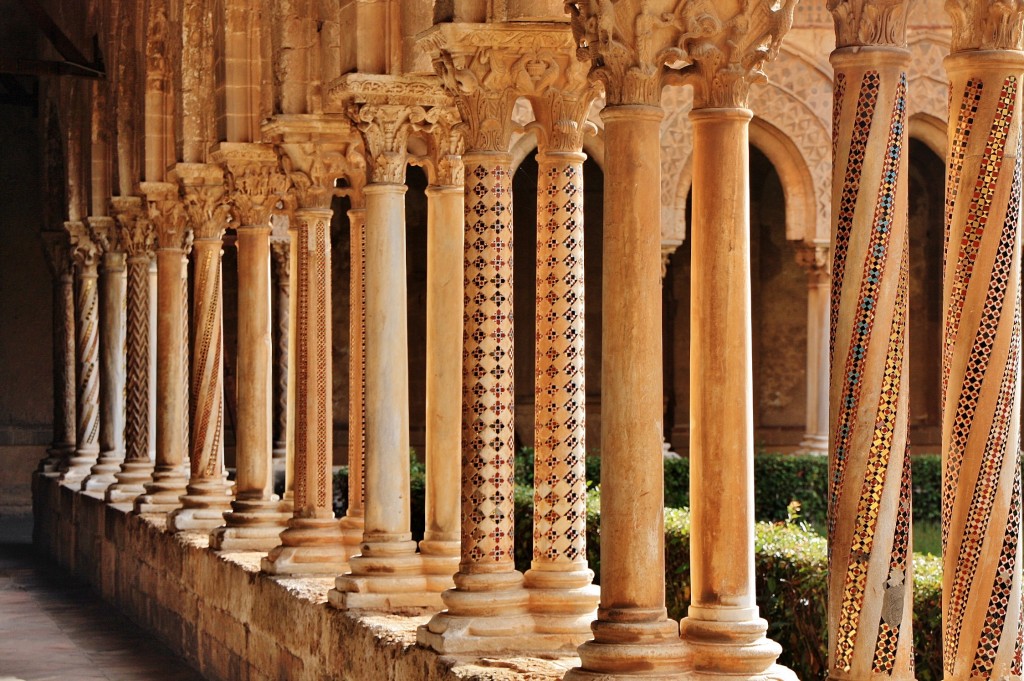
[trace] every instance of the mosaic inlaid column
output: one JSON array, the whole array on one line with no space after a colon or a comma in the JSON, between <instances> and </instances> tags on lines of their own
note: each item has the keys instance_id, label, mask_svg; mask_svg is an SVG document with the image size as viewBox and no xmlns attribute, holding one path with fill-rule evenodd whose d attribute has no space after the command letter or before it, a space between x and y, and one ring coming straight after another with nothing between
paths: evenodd
<instances>
[{"instance_id":1,"label":"mosaic inlaid column","mask_svg":"<svg viewBox=\"0 0 1024 681\"><path fill-rule=\"evenodd\" d=\"M1023 9L970 0L954 0L946 4L953 21L952 49L945 63L951 84L947 162L946 238L944 268L944 329L942 350L943 440L942 538L943 542L943 663L946 680L1019 678L1022 672L1021 523L1020 434L1021 303L1020 272L1022 89L1024 68Z\"/></svg>"},{"instance_id":2,"label":"mosaic inlaid column","mask_svg":"<svg viewBox=\"0 0 1024 681\"><path fill-rule=\"evenodd\" d=\"M534 504L533 560L525 578L538 631L576 636L578 644L591 637L590 624L595 617L599 594L586 558L586 414L584 318L585 313L583 179L582 136L592 97L582 77L568 93L553 89L544 97L532 101L539 125L536 243L535 409ZM569 118L576 125L568 126L558 116Z\"/></svg>"},{"instance_id":3,"label":"mosaic inlaid column","mask_svg":"<svg viewBox=\"0 0 1024 681\"><path fill-rule=\"evenodd\" d=\"M908 445L909 384L907 377L907 218L906 85L909 54L904 47L903 4L889 5L883 15L859 14L854 2L835 6L838 47L830 58L835 69L832 221L833 257L831 336L829 535L830 561L829 598L829 674L832 679L867 679L878 673L909 680L914 677L911 630L912 582L909 529L911 497ZM897 29L888 34L870 30L885 25ZM865 44L864 36L877 35L875 44Z\"/></svg>"},{"instance_id":4,"label":"mosaic inlaid column","mask_svg":"<svg viewBox=\"0 0 1024 681\"><path fill-rule=\"evenodd\" d=\"M277 154L270 146L221 143L214 155L228 166L232 202L240 224L237 229L238 295L236 466L235 498L231 503L231 512L225 514L225 524L211 532L210 548L223 551L268 551L276 546L290 514L282 511L279 498L273 493L272 442L272 349L270 250L270 209L286 188L286 177L279 171Z\"/></svg>"},{"instance_id":5,"label":"mosaic inlaid column","mask_svg":"<svg viewBox=\"0 0 1024 681\"><path fill-rule=\"evenodd\" d=\"M81 482L96 462L99 454L99 401L100 395L99 350L100 337L99 324L98 266L101 255L99 248L90 236L85 224L80 221L70 221L64 224L70 237L77 287L75 299L76 329L77 422L75 451L66 463L66 467L60 474L61 483L79 489Z\"/></svg>"},{"instance_id":6,"label":"mosaic inlaid column","mask_svg":"<svg viewBox=\"0 0 1024 681\"><path fill-rule=\"evenodd\" d=\"M154 462L150 457L150 352L150 280L149 271L153 253L154 230L152 224L144 213L141 199L137 197L115 197L112 202L118 226L120 240L128 256L127 360L125 441L126 449L125 460L116 476L117 482L107 490L106 499L114 503L132 503L136 497L145 492L143 485L152 479Z\"/></svg>"},{"instance_id":7,"label":"mosaic inlaid column","mask_svg":"<svg viewBox=\"0 0 1024 681\"><path fill-rule=\"evenodd\" d=\"M294 264L295 330L295 439L293 513L280 537L280 543L261 562L262 572L277 575L307 574L336 575L348 570L348 559L339 522L334 516L332 505L333 410L332 387L331 253L330 226L332 211L330 207L331 194L316 184L312 189L300 194L300 207L290 221L291 241L296 254Z\"/></svg>"},{"instance_id":8,"label":"mosaic inlaid column","mask_svg":"<svg viewBox=\"0 0 1024 681\"><path fill-rule=\"evenodd\" d=\"M223 418L224 401L223 310L221 260L223 235L227 225L228 211L222 170L217 166L205 164L178 164L176 171L182 181L185 205L194 233L193 253L195 283L193 301L193 317L195 329L192 357L191 397L192 401L192 442L189 480L181 507L168 514L168 529L175 532L189 530L209 532L223 523L223 512L230 510L231 490L224 467Z\"/></svg>"},{"instance_id":9,"label":"mosaic inlaid column","mask_svg":"<svg viewBox=\"0 0 1024 681\"><path fill-rule=\"evenodd\" d=\"M188 345L182 342L183 333L187 339L186 315L183 306L183 276L187 276L187 266L183 258L188 232L184 207L180 200L178 185L171 183L153 182L140 185L148 201L148 217L154 228L156 240L157 284L157 337L155 351L158 359L156 379L157 403L155 463L151 481L144 482L144 493L135 499L134 508L139 513L170 512L180 506L180 497L185 495L188 478L187 447L188 378L185 370Z\"/></svg>"},{"instance_id":10,"label":"mosaic inlaid column","mask_svg":"<svg viewBox=\"0 0 1024 681\"><path fill-rule=\"evenodd\" d=\"M805 453L824 454L828 451L830 364L830 264L828 244L799 246L797 253L797 263L807 272L807 324L806 385L807 395L805 436L799 445Z\"/></svg>"},{"instance_id":11,"label":"mosaic inlaid column","mask_svg":"<svg viewBox=\"0 0 1024 681\"><path fill-rule=\"evenodd\" d=\"M99 266L100 334L102 341L100 351L100 451L97 461L82 484L82 490L102 496L107 487L115 482L114 474L119 471L125 455L124 429L125 423L125 400L126 276L125 254L113 218L105 216L89 216L87 222L91 236L103 253Z\"/></svg>"},{"instance_id":12,"label":"mosaic inlaid column","mask_svg":"<svg viewBox=\"0 0 1024 681\"><path fill-rule=\"evenodd\" d=\"M349 347L349 431L347 507L341 525L350 554L354 555L362 538L364 523L363 488L363 469L366 433L365 424L365 388L366 376L365 353L366 334L365 305L366 286L365 282L366 214L365 208L353 208L348 213L350 226Z\"/></svg>"},{"instance_id":13,"label":"mosaic inlaid column","mask_svg":"<svg viewBox=\"0 0 1024 681\"><path fill-rule=\"evenodd\" d=\"M59 468L73 453L75 446L75 325L74 274L67 233L63 231L48 230L42 232L41 236L47 261L53 280L53 422L54 432L53 441L39 467L40 473L47 477L59 476Z\"/></svg>"},{"instance_id":14,"label":"mosaic inlaid column","mask_svg":"<svg viewBox=\"0 0 1024 681\"><path fill-rule=\"evenodd\" d=\"M286 227L283 234L278 234L278 223L272 221L271 242L271 254L273 286L274 362L274 424L273 457L277 460L286 460L289 438L289 401L288 397L290 304L290 247Z\"/></svg>"}]
</instances>

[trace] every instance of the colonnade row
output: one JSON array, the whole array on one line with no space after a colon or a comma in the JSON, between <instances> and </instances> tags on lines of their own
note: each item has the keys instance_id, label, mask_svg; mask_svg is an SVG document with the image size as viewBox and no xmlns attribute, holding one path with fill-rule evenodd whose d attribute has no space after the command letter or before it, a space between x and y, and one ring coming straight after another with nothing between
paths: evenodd
<instances>
[{"instance_id":1,"label":"colonnade row","mask_svg":"<svg viewBox=\"0 0 1024 681\"><path fill-rule=\"evenodd\" d=\"M437 76L347 75L328 86L329 113L276 114L263 124L260 141L228 140L150 177L131 195L110 198L110 213L67 222L70 257L56 256L57 443L41 472L142 513L167 513L168 531L208 531L213 550L266 552L260 568L268 575L336 575L328 601L338 609L436 612L417 641L442 653L578 650L581 663L566 679L723 675L790 679L755 605L748 164L748 90L763 77L793 19L791 1L745 3L734 12L706 4L568 3L571 32L564 23L438 24L419 36ZM836 3L833 221L830 331L829 670L833 678L913 677L910 461L907 452L906 312L907 308L906 3ZM1019 438L1022 13L976 1L952 0L943 346L943 440L944 666L949 678L1020 676L1022 645ZM660 165L661 89L668 84L694 87L691 376L691 605L680 624L666 616L663 534ZM512 108L521 96L533 105L538 154L536 448L533 562L525 575L513 563ZM604 88L605 208L603 330L601 588L598 594L585 558L582 141L598 84ZM417 545L410 534L404 194L407 164L422 164L428 171L427 462L426 535ZM331 511L331 199L342 192L351 200L350 509L340 520ZM271 492L271 213L288 218L288 492L279 500ZM238 233L237 479L227 481L223 461L222 243L229 225ZM116 274L122 252L128 273L123 293ZM191 302L187 295L185 257L192 260ZM117 447L123 408L123 461Z\"/></svg>"}]
</instances>

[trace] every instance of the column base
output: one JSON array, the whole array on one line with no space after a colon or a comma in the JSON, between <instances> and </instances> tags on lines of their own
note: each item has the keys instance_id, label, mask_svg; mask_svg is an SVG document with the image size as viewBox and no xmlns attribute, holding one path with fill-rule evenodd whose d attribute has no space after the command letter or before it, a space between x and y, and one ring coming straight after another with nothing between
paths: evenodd
<instances>
[{"instance_id":1,"label":"column base","mask_svg":"<svg viewBox=\"0 0 1024 681\"><path fill-rule=\"evenodd\" d=\"M210 548L217 551L228 552L250 551L267 552L280 544L280 535L286 529L290 514L283 512L279 500L241 500L237 499L231 502L231 511L223 514L225 525L212 530L210 538Z\"/></svg>"},{"instance_id":2,"label":"column base","mask_svg":"<svg viewBox=\"0 0 1024 681\"><path fill-rule=\"evenodd\" d=\"M124 459L123 453L117 452L105 452L100 454L95 465L91 468L90 473L83 481L82 491L104 493L112 485L117 482L115 475L121 470Z\"/></svg>"},{"instance_id":3,"label":"column base","mask_svg":"<svg viewBox=\"0 0 1024 681\"><path fill-rule=\"evenodd\" d=\"M347 514L339 520L340 527L343 537L343 542L347 548L350 557L360 553L360 545L362 540L364 525L364 518L361 516L351 516Z\"/></svg>"},{"instance_id":4,"label":"column base","mask_svg":"<svg viewBox=\"0 0 1024 681\"><path fill-rule=\"evenodd\" d=\"M347 610L381 610L391 612L420 612L424 610L435 612L445 607L440 593L453 587L452 578L426 573L422 558L416 551L416 542L408 541L368 542L361 544L362 553L350 559L350 573L337 577L334 588L328 594L329 603L336 608Z\"/></svg>"},{"instance_id":5,"label":"column base","mask_svg":"<svg viewBox=\"0 0 1024 681\"><path fill-rule=\"evenodd\" d=\"M588 681L641 678L645 681L652 679L659 681L679 681L692 678L689 648L679 639L677 623L664 617L664 610L652 612L635 609L615 612L620 621L596 620L591 625L595 638L582 644L578 650L582 665L568 672L562 681ZM606 614L599 611L599 617Z\"/></svg>"},{"instance_id":6,"label":"column base","mask_svg":"<svg viewBox=\"0 0 1024 681\"><path fill-rule=\"evenodd\" d=\"M60 476L62 466L66 463L73 454L75 446L71 443L64 444L55 444L47 449L47 456L40 460L37 472L43 477L55 478Z\"/></svg>"},{"instance_id":7,"label":"column base","mask_svg":"<svg viewBox=\"0 0 1024 681\"><path fill-rule=\"evenodd\" d=\"M181 466L175 467L157 466L153 473L152 480L144 484L144 493L136 498L134 502L134 513L169 513L181 507L181 502L180 498L186 494L188 476L185 468Z\"/></svg>"},{"instance_id":8,"label":"column base","mask_svg":"<svg viewBox=\"0 0 1024 681\"><path fill-rule=\"evenodd\" d=\"M230 504L232 500L230 483L224 479L202 480L186 485L186 494L180 498L182 506L168 514L168 530L172 532L189 531L209 532L224 524L224 513L231 510Z\"/></svg>"},{"instance_id":9,"label":"column base","mask_svg":"<svg viewBox=\"0 0 1024 681\"><path fill-rule=\"evenodd\" d=\"M68 459L66 468L60 472L59 477L61 484L80 490L82 482L90 473L92 468L97 462L99 452L84 452L78 450Z\"/></svg>"},{"instance_id":10,"label":"column base","mask_svg":"<svg viewBox=\"0 0 1024 681\"><path fill-rule=\"evenodd\" d=\"M264 557L261 562L261 571L269 575L286 576L334 576L348 571L349 567L348 562L349 554L343 543L343 537L338 520L333 518L293 518L288 521L288 527L280 534L280 544L271 550L268 556Z\"/></svg>"},{"instance_id":11,"label":"column base","mask_svg":"<svg viewBox=\"0 0 1024 681\"><path fill-rule=\"evenodd\" d=\"M789 681L796 681L797 676L790 670L775 663L782 651L781 646L766 637L767 621L756 616L752 619L738 620L728 620L732 609L710 608L700 608L708 614L722 614L718 619L697 619L691 615L683 619L680 624L681 637L690 651L694 677L720 678L725 675L735 679L779 679ZM736 612L748 611L745 607Z\"/></svg>"},{"instance_id":12,"label":"column base","mask_svg":"<svg viewBox=\"0 0 1024 681\"><path fill-rule=\"evenodd\" d=\"M535 632L557 634L571 638L579 644L592 638L591 623L596 620L601 588L592 584L593 572L578 565L542 564L532 568L524 574L525 586L530 596L530 611L533 615Z\"/></svg>"},{"instance_id":13,"label":"column base","mask_svg":"<svg viewBox=\"0 0 1024 681\"><path fill-rule=\"evenodd\" d=\"M803 439L799 444L800 451L803 453L814 454L823 454L827 455L829 450L829 442L828 435L806 434Z\"/></svg>"},{"instance_id":14,"label":"column base","mask_svg":"<svg viewBox=\"0 0 1024 681\"><path fill-rule=\"evenodd\" d=\"M140 461L125 461L116 475L116 482L108 487L106 494L106 500L110 503L133 503L135 498L145 493L145 484L152 481L154 466L153 462L148 460Z\"/></svg>"}]
</instances>

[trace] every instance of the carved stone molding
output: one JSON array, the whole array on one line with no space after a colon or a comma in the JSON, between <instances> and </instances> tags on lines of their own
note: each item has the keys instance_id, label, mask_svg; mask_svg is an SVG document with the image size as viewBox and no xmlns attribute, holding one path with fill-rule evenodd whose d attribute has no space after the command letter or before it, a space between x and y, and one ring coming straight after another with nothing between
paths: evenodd
<instances>
[{"instance_id":1,"label":"carved stone molding","mask_svg":"<svg viewBox=\"0 0 1024 681\"><path fill-rule=\"evenodd\" d=\"M231 207L226 198L227 189L221 167L212 164L180 163L175 166L173 174L181 184L184 200L184 205L188 220L192 227L195 239L218 240L222 238L227 226Z\"/></svg>"},{"instance_id":2,"label":"carved stone molding","mask_svg":"<svg viewBox=\"0 0 1024 681\"><path fill-rule=\"evenodd\" d=\"M969 50L1024 50L1024 32L1021 27L1024 22L1024 4L1017 0L992 1L988 0L946 0L946 9L952 20L952 32L951 53Z\"/></svg>"},{"instance_id":3,"label":"carved stone molding","mask_svg":"<svg viewBox=\"0 0 1024 681\"><path fill-rule=\"evenodd\" d=\"M152 224L157 248L178 249L186 250L186 241L191 241L191 230L188 229L184 205L180 195L180 189L177 184L168 182L142 182L139 188L146 197L148 219Z\"/></svg>"},{"instance_id":4,"label":"carved stone molding","mask_svg":"<svg viewBox=\"0 0 1024 681\"><path fill-rule=\"evenodd\" d=\"M837 48L856 46L881 46L906 47L906 23L908 11L913 0L828 0L828 8L834 18Z\"/></svg>"},{"instance_id":5,"label":"carved stone molding","mask_svg":"<svg viewBox=\"0 0 1024 681\"><path fill-rule=\"evenodd\" d=\"M98 266L102 251L99 246L93 239L86 225L81 221L69 221L64 223L69 239L71 256L76 266L80 268L94 268Z\"/></svg>"},{"instance_id":6,"label":"carved stone molding","mask_svg":"<svg viewBox=\"0 0 1024 681\"><path fill-rule=\"evenodd\" d=\"M149 14L146 31L147 48L146 53L146 91L165 92L169 90L171 70L168 56L170 52L168 19L165 6L157 5Z\"/></svg>"},{"instance_id":7,"label":"carved stone molding","mask_svg":"<svg viewBox=\"0 0 1024 681\"><path fill-rule=\"evenodd\" d=\"M154 249L154 232L153 227L143 209L143 200L139 197L115 197L111 199L111 206L117 226L118 240L130 259L140 258L148 260L152 258Z\"/></svg>"},{"instance_id":8,"label":"carved stone molding","mask_svg":"<svg viewBox=\"0 0 1024 681\"><path fill-rule=\"evenodd\" d=\"M271 145L243 143L220 143L213 152L213 160L224 167L226 183L235 220L241 226L269 226L270 214L279 198L288 191L288 178L281 169L278 155Z\"/></svg>"}]
</instances>

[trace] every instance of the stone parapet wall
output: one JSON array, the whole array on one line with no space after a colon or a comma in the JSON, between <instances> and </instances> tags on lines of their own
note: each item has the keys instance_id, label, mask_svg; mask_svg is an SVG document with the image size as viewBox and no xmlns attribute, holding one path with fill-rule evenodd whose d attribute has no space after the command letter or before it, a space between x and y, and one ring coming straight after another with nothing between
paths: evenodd
<instances>
[{"instance_id":1,"label":"stone parapet wall","mask_svg":"<svg viewBox=\"0 0 1024 681\"><path fill-rule=\"evenodd\" d=\"M260 553L217 554L209 549L207 536L196 533L169 534L162 515L140 516L129 514L125 506L113 506L38 476L34 480L35 540L37 547L77 577L89 583L106 600L157 637L209 679L229 681L323 681L334 679L349 681L507 679L555 680L578 661L572 657L560 660L511 659L458 660L415 646L415 627L428 618L387 615L351 615L327 606L326 597L334 578L272 579L258 572Z\"/></svg>"}]
</instances>

